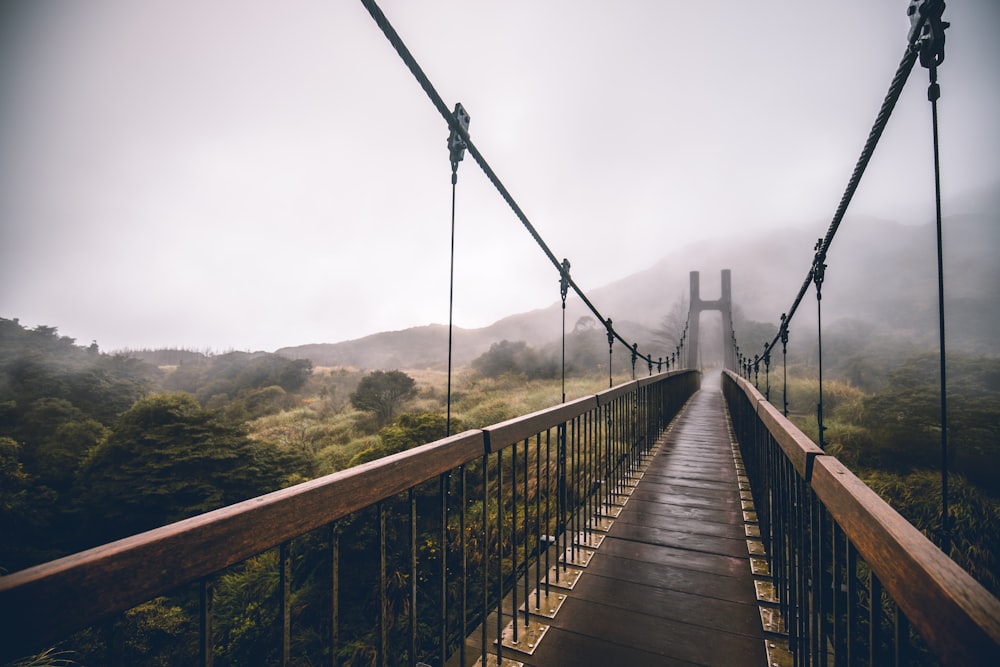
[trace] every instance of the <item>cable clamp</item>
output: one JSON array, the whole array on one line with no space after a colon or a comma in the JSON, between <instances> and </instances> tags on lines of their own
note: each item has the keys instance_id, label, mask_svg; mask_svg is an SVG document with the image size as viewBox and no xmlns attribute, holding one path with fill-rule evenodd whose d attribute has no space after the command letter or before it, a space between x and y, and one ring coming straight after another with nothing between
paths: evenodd
<instances>
[{"instance_id":1,"label":"cable clamp","mask_svg":"<svg viewBox=\"0 0 1000 667\"><path fill-rule=\"evenodd\" d=\"M463 160L467 144L462 134L452 128L448 140L448 146L453 173L457 171L458 163ZM456 103L453 114L456 124L467 134L471 118L464 108L461 103Z\"/></svg>"},{"instance_id":2,"label":"cable clamp","mask_svg":"<svg viewBox=\"0 0 1000 667\"><path fill-rule=\"evenodd\" d=\"M944 0L911 0L907 10L911 26L908 35L909 43L914 44L919 50L920 64L927 69L941 64L944 59L945 31L951 24L942 20L945 4Z\"/></svg>"},{"instance_id":3,"label":"cable clamp","mask_svg":"<svg viewBox=\"0 0 1000 667\"><path fill-rule=\"evenodd\" d=\"M567 258L563 258L560 270L560 291L563 304L563 308L565 308L565 303L570 283L570 263Z\"/></svg>"}]
</instances>

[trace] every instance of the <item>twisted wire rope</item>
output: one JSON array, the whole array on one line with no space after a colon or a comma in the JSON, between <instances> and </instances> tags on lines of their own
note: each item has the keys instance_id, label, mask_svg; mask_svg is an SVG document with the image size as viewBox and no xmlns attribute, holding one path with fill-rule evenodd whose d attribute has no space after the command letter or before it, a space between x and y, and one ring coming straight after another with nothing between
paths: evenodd
<instances>
[{"instance_id":1,"label":"twisted wire rope","mask_svg":"<svg viewBox=\"0 0 1000 667\"><path fill-rule=\"evenodd\" d=\"M390 22L374 0L360 0L367 10L451 130L460 136L466 144L467 150L491 183L538 245L557 271L562 271L562 265L520 207L471 139L468 132L459 123ZM581 300L600 322L606 322L606 319L578 285L569 276L568 284ZM612 335L626 347L632 350L632 345L615 330L611 329ZM652 355L638 354L640 358L652 363Z\"/></svg>"}]
</instances>

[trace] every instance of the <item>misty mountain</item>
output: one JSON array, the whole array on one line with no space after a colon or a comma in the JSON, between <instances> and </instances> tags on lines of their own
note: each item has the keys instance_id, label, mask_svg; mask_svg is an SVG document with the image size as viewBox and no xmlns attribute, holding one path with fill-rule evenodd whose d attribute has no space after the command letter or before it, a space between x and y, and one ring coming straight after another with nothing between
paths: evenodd
<instances>
[{"instance_id":1,"label":"misty mountain","mask_svg":"<svg viewBox=\"0 0 1000 667\"><path fill-rule=\"evenodd\" d=\"M815 241L826 233L829 223L820 221L804 228L784 229L752 237L706 240L672 251L654 265L608 285L590 290L582 286L603 316L613 318L617 332L639 344L639 351L655 350L654 333L672 307L688 298L690 271L700 271L701 299L715 299L720 295L720 270L731 269L734 307L745 319L778 325L781 313L788 311L812 264ZM918 344L937 344L937 289L936 232L933 223L905 224L889 220L847 215L829 249L822 301L824 328L844 319L869 323L873 332L899 334ZM1000 187L1000 183L945 202L944 237L946 307L949 349L996 355L995 333L1000 327L1000 265L994 256L1000 245ZM400 331L386 332L351 341L281 348L277 353L291 358L310 358L317 366L351 366L365 368L445 368L447 360L447 326L434 324ZM550 307L510 316L484 328L454 330L454 363L463 366L501 340L523 340L539 349L559 339L561 328L560 303L555 301ZM816 293L810 286L791 324L792 331L816 330ZM572 293L567 300L567 329L571 331L579 320L592 314Z\"/></svg>"}]
</instances>

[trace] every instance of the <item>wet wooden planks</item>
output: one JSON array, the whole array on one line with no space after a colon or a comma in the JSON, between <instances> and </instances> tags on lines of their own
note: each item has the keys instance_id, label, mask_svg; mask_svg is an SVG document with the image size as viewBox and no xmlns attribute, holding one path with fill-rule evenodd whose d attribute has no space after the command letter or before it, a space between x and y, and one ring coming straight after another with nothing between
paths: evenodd
<instances>
[{"instance_id":1,"label":"wet wooden planks","mask_svg":"<svg viewBox=\"0 0 1000 667\"><path fill-rule=\"evenodd\" d=\"M525 664L543 667L554 665L766 665L763 634L750 568L738 485L718 377L706 376L702 390L696 394L663 441L634 492L567 599L532 656L509 655Z\"/></svg>"}]
</instances>

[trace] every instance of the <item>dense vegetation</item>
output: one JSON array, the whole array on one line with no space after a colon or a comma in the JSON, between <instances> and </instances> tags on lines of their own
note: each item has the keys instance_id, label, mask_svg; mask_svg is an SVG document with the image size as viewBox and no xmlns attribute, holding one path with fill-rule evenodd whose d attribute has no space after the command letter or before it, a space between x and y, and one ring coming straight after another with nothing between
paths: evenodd
<instances>
[{"instance_id":1,"label":"dense vegetation","mask_svg":"<svg viewBox=\"0 0 1000 667\"><path fill-rule=\"evenodd\" d=\"M313 368L310 362L261 353L202 354L183 350L108 355L93 345L82 348L50 327L23 328L16 320L0 320L0 532L0 572L7 572L422 444L445 435L443 373L432 371L377 371ZM828 381L824 384L829 448L920 529L935 539L938 527L936 361L921 350L847 322L824 336ZM1000 359L955 355L950 362L951 393L953 557L995 593L1000 591L1000 545L994 527L1000 519ZM502 341L456 376L451 432L488 425L558 402L561 349L557 344L536 348L523 341ZM247 664L275 647L276 553L266 553L220 576L216 588L217 664ZM124 617L128 660L144 664L188 664L198 623L194 594L183 593L143 604ZM604 329L584 317L566 338L567 395L572 398L607 387L607 341ZM794 420L815 439L816 364L805 344L788 356L788 399ZM307 536L292 543L296 590L293 610L323 604L324 549L311 549L318 536ZM366 515L343 523L345 558L371 563L373 530ZM348 615L344 624L359 623L341 658L363 665L370 651L373 630ZM741 339L769 339L774 328L737 318ZM82 661L104 641L86 633L77 638L73 659ZM780 358L774 358L767 379L772 402L781 404ZM681 328L675 315L659 333L664 350L675 347ZM372 600L361 580L348 583L343 595L358 601L359 611ZM322 652L323 636L319 631L300 633L301 649ZM433 562L441 550L430 537L421 544L421 562ZM630 377L629 356L617 351L615 381ZM436 488L418 490L418 504L436 497ZM431 519L420 531L433 536L442 528ZM420 598L433 601L439 594L430 589ZM433 627L419 630L430 639Z\"/></svg>"},{"instance_id":2,"label":"dense vegetation","mask_svg":"<svg viewBox=\"0 0 1000 667\"><path fill-rule=\"evenodd\" d=\"M885 338L869 337L865 346L850 344L851 338L832 335L829 373L824 376L824 421L828 453L837 457L935 544L942 544L941 497L941 437L938 356ZM1000 358L957 353L948 356L950 556L996 595L1000 595L1000 534L993 528L1000 524ZM791 419L813 440L819 442L815 408L819 397L815 363L804 354L789 355L787 397ZM779 363L767 379L761 372L756 380L762 392L770 382L770 400L779 407L785 398ZM827 339L824 335L824 354L827 355Z\"/></svg>"}]
</instances>

